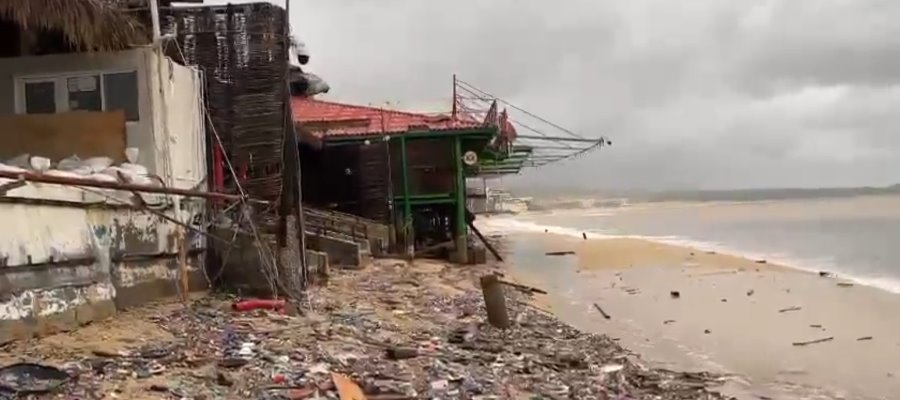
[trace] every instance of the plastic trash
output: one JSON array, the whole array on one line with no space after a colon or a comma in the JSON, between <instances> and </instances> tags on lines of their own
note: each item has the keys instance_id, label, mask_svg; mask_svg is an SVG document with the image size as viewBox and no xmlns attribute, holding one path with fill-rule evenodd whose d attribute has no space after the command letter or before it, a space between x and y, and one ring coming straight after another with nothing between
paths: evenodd
<instances>
[{"instance_id":1,"label":"plastic trash","mask_svg":"<svg viewBox=\"0 0 900 400\"><path fill-rule=\"evenodd\" d=\"M31 159L30 154L22 154L10 159L5 162L6 165L16 167L27 169L31 168L30 158Z\"/></svg>"},{"instance_id":2,"label":"plastic trash","mask_svg":"<svg viewBox=\"0 0 900 400\"><path fill-rule=\"evenodd\" d=\"M51 164L51 160L48 158L36 156L30 158L29 164L32 169L40 172L44 172L50 169Z\"/></svg>"},{"instance_id":3,"label":"plastic trash","mask_svg":"<svg viewBox=\"0 0 900 400\"><path fill-rule=\"evenodd\" d=\"M123 163L118 167L123 171L132 175L141 176L145 176L149 175L148 169L144 166L139 164L129 163Z\"/></svg>"},{"instance_id":4,"label":"plastic trash","mask_svg":"<svg viewBox=\"0 0 900 400\"><path fill-rule=\"evenodd\" d=\"M129 147L125 149L125 153L126 159L129 163L135 164L138 163L138 158L140 154L140 152L138 148L134 147Z\"/></svg>"},{"instance_id":5,"label":"plastic trash","mask_svg":"<svg viewBox=\"0 0 900 400\"><path fill-rule=\"evenodd\" d=\"M80 168L84 165L82 161L76 154L71 156L63 159L58 162L56 166L56 170L67 171L71 171Z\"/></svg>"},{"instance_id":6,"label":"plastic trash","mask_svg":"<svg viewBox=\"0 0 900 400\"><path fill-rule=\"evenodd\" d=\"M19 363L0 368L0 390L21 395L37 394L49 392L68 382L71 378L69 374L57 368L38 364L26 363Z\"/></svg>"},{"instance_id":7,"label":"plastic trash","mask_svg":"<svg viewBox=\"0 0 900 400\"><path fill-rule=\"evenodd\" d=\"M248 311L259 309L264 309L279 310L284 308L287 303L283 300L275 300L254 299L250 300L246 300L237 302L232 305L232 309L239 312Z\"/></svg>"},{"instance_id":8,"label":"plastic trash","mask_svg":"<svg viewBox=\"0 0 900 400\"><path fill-rule=\"evenodd\" d=\"M109 157L92 157L82 161L82 165L90 169L91 173L95 173L100 172L111 166L113 163L113 159Z\"/></svg>"}]
</instances>

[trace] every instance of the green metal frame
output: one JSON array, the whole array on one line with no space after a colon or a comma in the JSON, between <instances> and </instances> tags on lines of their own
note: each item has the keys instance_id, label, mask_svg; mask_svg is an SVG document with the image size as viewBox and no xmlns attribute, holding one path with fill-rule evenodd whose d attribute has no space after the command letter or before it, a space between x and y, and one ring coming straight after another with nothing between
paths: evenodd
<instances>
[{"instance_id":1,"label":"green metal frame","mask_svg":"<svg viewBox=\"0 0 900 400\"><path fill-rule=\"evenodd\" d=\"M468 228L466 221L466 177L471 176L473 171L464 165L462 160L464 152L471 150L476 151L480 158L488 162L497 162L509 158L507 154L489 149L487 145L500 133L497 127L482 127L451 130L431 131L414 131L399 133L386 133L382 135L367 135L330 137L325 140L325 146L335 146L352 145L371 140L382 140L386 135L390 141L400 140L400 159L403 191L400 196L394 195L393 200L395 207L403 207L403 230L408 252L414 252L413 241L414 236L413 215L415 206L442 204L453 205L457 240L467 240ZM437 138L452 138L452 150L455 161L454 166L454 187L452 192L417 195L412 195L410 185L410 169L408 157L408 141L415 140L434 139Z\"/></svg>"},{"instance_id":2,"label":"green metal frame","mask_svg":"<svg viewBox=\"0 0 900 400\"><path fill-rule=\"evenodd\" d=\"M514 174L520 172L533 153L533 149L529 146L514 146L510 154L503 157L492 159L486 159L480 162L478 167L470 170L470 176L475 176L503 174Z\"/></svg>"}]
</instances>

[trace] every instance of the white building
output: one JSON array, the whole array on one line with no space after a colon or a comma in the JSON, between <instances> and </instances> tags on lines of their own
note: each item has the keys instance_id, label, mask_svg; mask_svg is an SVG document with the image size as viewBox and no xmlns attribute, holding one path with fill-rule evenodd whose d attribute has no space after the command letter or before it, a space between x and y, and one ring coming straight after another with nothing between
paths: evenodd
<instances>
[{"instance_id":1,"label":"white building","mask_svg":"<svg viewBox=\"0 0 900 400\"><path fill-rule=\"evenodd\" d=\"M8 340L67 329L110 315L118 309L177 294L175 281L178 274L178 226L158 214L188 222L204 211L204 202L165 195L141 195L156 211L156 215L129 204L135 194L123 190L81 188L41 183L30 183L7 190L0 189L0 218L6 229L0 230L0 344ZM206 151L201 72L178 64L149 46L114 52L76 53L0 58L0 138L0 162L25 153L59 162L61 157L75 155L81 158L104 156L123 163L125 148L138 148L140 163L165 186L181 188L204 188L206 173ZM197 262L200 249L194 249L188 256L192 283L205 284Z\"/></svg>"}]
</instances>

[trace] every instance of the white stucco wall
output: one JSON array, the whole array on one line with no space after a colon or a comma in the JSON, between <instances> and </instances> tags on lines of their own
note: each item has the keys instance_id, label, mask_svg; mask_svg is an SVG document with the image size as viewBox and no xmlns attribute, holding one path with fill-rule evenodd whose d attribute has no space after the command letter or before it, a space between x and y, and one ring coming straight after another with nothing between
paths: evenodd
<instances>
[{"instance_id":1,"label":"white stucco wall","mask_svg":"<svg viewBox=\"0 0 900 400\"><path fill-rule=\"evenodd\" d=\"M0 340L4 337L2 327L4 322L55 314L89 303L115 299L117 287L131 287L148 281L175 279L175 273L163 258L138 268L105 264L99 261L89 265L45 267L56 275L39 279L55 282L46 287L22 289L3 282L4 278L40 273L27 265L97 257L98 243L112 244L116 252L130 254L174 254L176 225L144 211L102 208L85 208L76 203L123 203L109 198L129 201L131 192L99 189L83 189L48 184L30 183L6 193L11 197L57 200L74 203L70 205L48 205L0 203L0 219L7 228L0 231L0 276L0 303ZM0 114L16 113L15 86L18 77L111 70L137 70L140 120L127 126L126 146L140 148L140 163L165 180L168 186L194 188L204 181L206 172L204 117L201 90L203 80L199 71L179 65L146 47L117 53L76 54L0 59ZM196 199L182 199L160 194L145 194L145 201L172 205L162 212L169 216L186 222L205 209L204 201ZM74 285L64 282L84 280L88 283Z\"/></svg>"},{"instance_id":2,"label":"white stucco wall","mask_svg":"<svg viewBox=\"0 0 900 400\"><path fill-rule=\"evenodd\" d=\"M160 167L158 175L165 178L169 186L183 188L194 188L205 179L206 163L206 145L202 91L203 85L201 72L195 68L180 65L167 58L161 58L160 63L149 66L151 71L163 71L154 82L159 84L154 86L153 107L157 111L154 115L154 124L157 128L156 133L157 163ZM167 166L164 154L169 154Z\"/></svg>"}]
</instances>

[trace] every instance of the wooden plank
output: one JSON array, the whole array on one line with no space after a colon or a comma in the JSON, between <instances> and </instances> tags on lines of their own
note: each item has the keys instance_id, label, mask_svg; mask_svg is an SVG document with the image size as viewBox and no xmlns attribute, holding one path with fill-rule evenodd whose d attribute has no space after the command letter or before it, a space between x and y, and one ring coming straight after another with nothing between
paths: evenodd
<instances>
[{"instance_id":1,"label":"wooden plank","mask_svg":"<svg viewBox=\"0 0 900 400\"><path fill-rule=\"evenodd\" d=\"M353 382L350 378L342 374L336 373L332 373L333 382L339 394L340 400L366 400L366 398L360 387Z\"/></svg>"},{"instance_id":2,"label":"wooden plank","mask_svg":"<svg viewBox=\"0 0 900 400\"><path fill-rule=\"evenodd\" d=\"M0 140L3 144L0 148L0 159L4 160L26 153L31 155L50 158L54 162L75 155L83 159L91 157L104 156L113 158L117 162L125 161L124 151L126 146L126 131L125 116L122 111L115 112L72 112L52 114L12 115L0 115Z\"/></svg>"}]
</instances>

